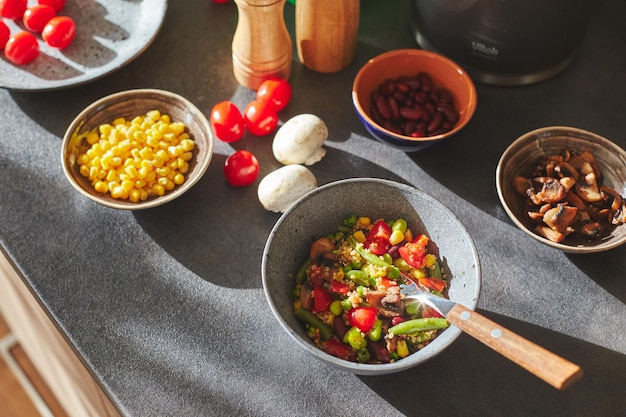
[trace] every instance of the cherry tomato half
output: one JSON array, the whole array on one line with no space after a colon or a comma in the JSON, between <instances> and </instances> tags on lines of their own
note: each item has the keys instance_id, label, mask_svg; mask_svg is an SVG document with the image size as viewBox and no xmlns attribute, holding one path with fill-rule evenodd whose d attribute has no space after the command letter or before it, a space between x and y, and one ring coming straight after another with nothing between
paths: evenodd
<instances>
[{"instance_id":1,"label":"cherry tomato half","mask_svg":"<svg viewBox=\"0 0 626 417\"><path fill-rule=\"evenodd\" d=\"M278 112L284 108L290 101L292 93L292 88L288 81L278 78L265 80L257 90L257 100L270 102L274 105L274 109Z\"/></svg>"},{"instance_id":2,"label":"cherry tomato half","mask_svg":"<svg viewBox=\"0 0 626 417\"><path fill-rule=\"evenodd\" d=\"M226 159L224 167L224 172L227 182L233 186L238 187L246 186L252 184L258 176L259 172L259 164L257 159L251 152L244 150L238 150Z\"/></svg>"},{"instance_id":3,"label":"cherry tomato half","mask_svg":"<svg viewBox=\"0 0 626 417\"><path fill-rule=\"evenodd\" d=\"M210 116L210 121L213 127L214 132L217 138L225 142L233 142L239 140L243 135L245 129L243 117L235 104L229 101L222 101L213 106Z\"/></svg>"},{"instance_id":4,"label":"cherry tomato half","mask_svg":"<svg viewBox=\"0 0 626 417\"><path fill-rule=\"evenodd\" d=\"M45 26L50 20L56 16L56 11L52 6L39 4L41 5L36 5L27 9L26 10L23 15L23 21L25 28L33 32L39 33L43 30Z\"/></svg>"},{"instance_id":5,"label":"cherry tomato half","mask_svg":"<svg viewBox=\"0 0 626 417\"><path fill-rule=\"evenodd\" d=\"M0 19L0 49L3 49L10 37L10 30L6 24L2 21Z\"/></svg>"},{"instance_id":6,"label":"cherry tomato half","mask_svg":"<svg viewBox=\"0 0 626 417\"><path fill-rule=\"evenodd\" d=\"M10 19L14 20L21 19L27 7L27 0L0 0L0 16Z\"/></svg>"},{"instance_id":7,"label":"cherry tomato half","mask_svg":"<svg viewBox=\"0 0 626 417\"><path fill-rule=\"evenodd\" d=\"M60 11L64 8L66 1L67 0L39 0L38 3L42 5L48 5L54 8L56 12L57 13L62 12Z\"/></svg>"},{"instance_id":8,"label":"cherry tomato half","mask_svg":"<svg viewBox=\"0 0 626 417\"><path fill-rule=\"evenodd\" d=\"M276 129L278 122L278 115L273 106L273 105L267 102L256 100L254 100L249 103L244 112L244 120L246 128L254 135L259 136L263 136L271 133Z\"/></svg>"},{"instance_id":9,"label":"cherry tomato half","mask_svg":"<svg viewBox=\"0 0 626 417\"><path fill-rule=\"evenodd\" d=\"M64 49L68 47L74 39L76 31L76 27L73 19L67 16L56 16L49 21L45 26L42 32L42 37L49 46L60 49Z\"/></svg>"},{"instance_id":10,"label":"cherry tomato half","mask_svg":"<svg viewBox=\"0 0 626 417\"><path fill-rule=\"evenodd\" d=\"M13 63L19 65L24 65L34 60L39 54L39 45L36 37L31 33L26 31L22 31L11 37L9 39L6 43L4 50L6 57Z\"/></svg>"}]
</instances>

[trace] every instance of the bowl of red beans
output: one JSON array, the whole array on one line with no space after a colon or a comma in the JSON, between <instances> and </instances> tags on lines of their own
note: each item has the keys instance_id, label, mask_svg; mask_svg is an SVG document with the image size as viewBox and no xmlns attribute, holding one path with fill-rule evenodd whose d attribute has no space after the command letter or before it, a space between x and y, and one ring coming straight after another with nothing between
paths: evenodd
<instances>
[{"instance_id":1,"label":"bowl of red beans","mask_svg":"<svg viewBox=\"0 0 626 417\"><path fill-rule=\"evenodd\" d=\"M403 371L425 362L445 351L461 333L434 309L405 297L407 286L414 284L424 290L474 309L478 302L481 281L479 259L472 238L456 215L434 198L408 184L376 178L352 178L325 184L308 193L289 208L276 223L267 239L262 259L262 277L265 296L277 321L298 346L325 364L351 373L363 375L381 375Z\"/></svg>"},{"instance_id":2,"label":"bowl of red beans","mask_svg":"<svg viewBox=\"0 0 626 417\"><path fill-rule=\"evenodd\" d=\"M418 151L432 144L454 136L468 124L474 114L477 103L476 89L472 80L464 69L450 59L433 52L417 49L400 49L383 53L371 59L360 69L355 78L352 89L352 100L357 116L368 132L376 139L395 148L408 152Z\"/></svg>"},{"instance_id":3,"label":"bowl of red beans","mask_svg":"<svg viewBox=\"0 0 626 417\"><path fill-rule=\"evenodd\" d=\"M164 204L177 198L194 186L206 172L213 154L214 136L209 122L201 111L187 99L172 92L155 89L133 89L112 94L97 100L81 111L69 125L64 136L61 155L63 170L70 184L84 196L98 203L115 209L132 210L146 209Z\"/></svg>"}]
</instances>

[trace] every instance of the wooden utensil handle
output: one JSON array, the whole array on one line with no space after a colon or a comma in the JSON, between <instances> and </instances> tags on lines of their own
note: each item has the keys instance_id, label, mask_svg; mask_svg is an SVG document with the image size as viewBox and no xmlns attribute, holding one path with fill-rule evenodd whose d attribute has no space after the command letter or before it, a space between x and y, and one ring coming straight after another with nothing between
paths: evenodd
<instances>
[{"instance_id":1,"label":"wooden utensil handle","mask_svg":"<svg viewBox=\"0 0 626 417\"><path fill-rule=\"evenodd\" d=\"M462 330L540 378L559 390L563 390L582 377L583 371L579 366L522 337L515 333L501 326L482 315L461 305L456 305L446 316L448 320Z\"/></svg>"}]
</instances>

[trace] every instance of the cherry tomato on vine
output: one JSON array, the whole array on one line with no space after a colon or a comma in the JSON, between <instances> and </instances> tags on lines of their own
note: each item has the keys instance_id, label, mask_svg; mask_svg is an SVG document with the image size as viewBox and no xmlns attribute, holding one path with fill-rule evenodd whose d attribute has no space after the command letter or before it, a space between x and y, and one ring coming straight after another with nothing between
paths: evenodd
<instances>
[{"instance_id":1,"label":"cherry tomato on vine","mask_svg":"<svg viewBox=\"0 0 626 417\"><path fill-rule=\"evenodd\" d=\"M244 150L238 150L226 159L224 167L224 172L227 182L233 186L238 187L246 186L252 184L258 176L259 172L259 164L257 159L251 152Z\"/></svg>"},{"instance_id":2,"label":"cherry tomato on vine","mask_svg":"<svg viewBox=\"0 0 626 417\"><path fill-rule=\"evenodd\" d=\"M24 12L23 17L23 21L25 28L33 32L39 33L43 30L45 26L50 20L56 16L56 11L52 6L39 4L29 8Z\"/></svg>"},{"instance_id":3,"label":"cherry tomato on vine","mask_svg":"<svg viewBox=\"0 0 626 417\"><path fill-rule=\"evenodd\" d=\"M245 129L243 117L235 104L229 101L222 101L213 106L210 116L210 121L213 127L214 132L217 138L225 142L233 142L239 140L243 135Z\"/></svg>"},{"instance_id":4,"label":"cherry tomato on vine","mask_svg":"<svg viewBox=\"0 0 626 417\"><path fill-rule=\"evenodd\" d=\"M35 59L40 54L39 45L36 37L31 33L26 31L22 31L11 37L9 39L6 43L4 50L6 57L13 63L19 65L23 65L28 63Z\"/></svg>"},{"instance_id":5,"label":"cherry tomato on vine","mask_svg":"<svg viewBox=\"0 0 626 417\"><path fill-rule=\"evenodd\" d=\"M254 135L259 136L263 136L271 133L276 129L278 122L278 115L273 106L267 102L256 100L254 100L249 103L244 112L244 119L246 128Z\"/></svg>"},{"instance_id":6,"label":"cherry tomato on vine","mask_svg":"<svg viewBox=\"0 0 626 417\"><path fill-rule=\"evenodd\" d=\"M257 100L269 102L273 104L276 111L278 112L284 108L290 101L292 93L292 88L288 81L280 78L274 78L263 81L257 91Z\"/></svg>"},{"instance_id":7,"label":"cherry tomato on vine","mask_svg":"<svg viewBox=\"0 0 626 417\"><path fill-rule=\"evenodd\" d=\"M10 30L6 24L2 21L0 19L0 49L3 49L10 37Z\"/></svg>"},{"instance_id":8,"label":"cherry tomato on vine","mask_svg":"<svg viewBox=\"0 0 626 417\"><path fill-rule=\"evenodd\" d=\"M27 0L0 0L0 16L10 19L14 20L21 19L27 7Z\"/></svg>"},{"instance_id":9,"label":"cherry tomato on vine","mask_svg":"<svg viewBox=\"0 0 626 417\"><path fill-rule=\"evenodd\" d=\"M68 47L74 39L76 31L76 27L73 19L67 16L56 16L49 21L45 26L42 32L42 37L49 46L60 49L64 49Z\"/></svg>"},{"instance_id":10,"label":"cherry tomato on vine","mask_svg":"<svg viewBox=\"0 0 626 417\"><path fill-rule=\"evenodd\" d=\"M54 8L56 12L57 13L62 12L60 11L64 8L66 1L67 0L39 0L38 3L42 5L48 5Z\"/></svg>"}]
</instances>

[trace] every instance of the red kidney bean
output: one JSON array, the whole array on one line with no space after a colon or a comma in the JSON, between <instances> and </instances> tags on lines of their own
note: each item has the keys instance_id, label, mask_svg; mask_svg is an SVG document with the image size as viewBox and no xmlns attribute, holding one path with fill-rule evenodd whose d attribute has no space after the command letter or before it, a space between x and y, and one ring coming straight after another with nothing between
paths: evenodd
<instances>
[{"instance_id":1,"label":"red kidney bean","mask_svg":"<svg viewBox=\"0 0 626 417\"><path fill-rule=\"evenodd\" d=\"M459 119L459 115L454 106L454 97L451 91L444 87L434 85L431 76L424 72L420 72L413 76L404 76L386 80L378 86L377 91L373 93L371 98L372 102L371 115L375 122L388 130L401 135L413 137L421 137L437 135L452 130Z\"/></svg>"}]
</instances>

